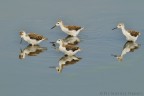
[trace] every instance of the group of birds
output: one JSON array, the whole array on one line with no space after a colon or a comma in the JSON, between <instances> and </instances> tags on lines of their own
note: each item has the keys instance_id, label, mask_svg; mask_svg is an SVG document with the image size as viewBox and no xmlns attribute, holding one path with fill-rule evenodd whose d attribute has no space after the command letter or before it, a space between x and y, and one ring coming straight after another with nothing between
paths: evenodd
<instances>
[{"instance_id":1,"label":"group of birds","mask_svg":"<svg viewBox=\"0 0 144 96\"><path fill-rule=\"evenodd\" d=\"M65 42L65 40L63 39L59 39L55 42L59 44L58 50L64 53L65 55L70 56L74 56L77 52L81 51L80 47L79 47L75 44L79 41L77 39L76 42ZM58 20L58 21L51 29L55 28L55 27L59 26L62 31L67 34L68 34L68 38L76 38L80 32L84 29L84 27L76 26L68 26L64 25L63 21L62 20ZM22 39L29 43L32 46L38 45L41 42L45 40L47 40L49 39L41 35L34 33L29 33L25 34L27 33L23 31L22 30L19 34L21 38L21 42L22 44ZM140 35L140 32L135 31L133 30L129 30L125 29L125 25L122 23L120 23L116 26L118 27L116 27L111 30L120 29L121 29L123 34L126 38L127 41L129 42L133 42L135 45L135 43L137 39ZM116 57L120 60L122 60L122 56L118 56Z\"/></svg>"},{"instance_id":2,"label":"group of birds","mask_svg":"<svg viewBox=\"0 0 144 96\"><path fill-rule=\"evenodd\" d=\"M71 56L75 55L77 52L81 51L80 47L76 46L76 44L73 44L77 42L70 43L72 42L64 42L64 40L60 39L59 39L55 42L59 44L59 48L58 49L66 55ZM22 39L29 43L32 47L33 46L37 45L41 42L45 40L47 40L49 39L41 35L34 33L27 33L27 35L25 31L21 31L19 34L21 38L21 42L19 43L22 43ZM69 37L75 37L85 28L83 28L79 26L68 26L64 25L63 21L61 20L60 20L50 29L56 28L54 27L59 26L63 32L67 33Z\"/></svg>"},{"instance_id":3,"label":"group of birds","mask_svg":"<svg viewBox=\"0 0 144 96\"><path fill-rule=\"evenodd\" d=\"M55 67L56 66L50 66L50 68L55 68L59 74L60 73L61 73L64 67L70 65L72 65L76 63L81 60L81 58L74 55L78 52L81 51L80 47L77 46L80 41L80 39L76 36L80 33L79 32L83 30L85 28L83 28L79 26L65 26L62 21L63 20L59 20L51 29L55 28L56 26L60 26L61 30L69 35L67 37L63 39L59 39L55 42L49 42L52 43L55 48L57 46L55 46L56 44L54 43L58 43L59 44L58 49L60 51L64 53L64 56L59 59L59 66ZM40 47L38 44L43 41L46 40L47 40L49 39L41 35L34 33L29 33L25 34L27 33L23 31L22 30L19 34L21 38L21 42L19 43L22 43L22 39L30 44L29 46L22 50L21 51L19 55L20 60L21 59L23 59L27 56L35 56L48 49L45 47Z\"/></svg>"}]
</instances>

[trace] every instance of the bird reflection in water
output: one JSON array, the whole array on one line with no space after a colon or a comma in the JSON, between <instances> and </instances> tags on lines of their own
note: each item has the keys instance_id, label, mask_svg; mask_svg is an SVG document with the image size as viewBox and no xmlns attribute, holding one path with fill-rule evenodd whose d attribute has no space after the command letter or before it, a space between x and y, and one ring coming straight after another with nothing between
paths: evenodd
<instances>
[{"instance_id":1,"label":"bird reflection in water","mask_svg":"<svg viewBox=\"0 0 144 96\"><path fill-rule=\"evenodd\" d=\"M62 39L65 44L77 45L80 41L80 39L76 36L72 37L74 36L69 36L68 34L68 36L63 39ZM56 47L56 42L50 42L55 49Z\"/></svg>"},{"instance_id":2,"label":"bird reflection in water","mask_svg":"<svg viewBox=\"0 0 144 96\"><path fill-rule=\"evenodd\" d=\"M81 60L82 58L74 56L71 56L65 55L61 58L60 58L59 62L59 66L55 67L56 66L52 66L49 68L55 68L58 73L61 73L64 67L75 64Z\"/></svg>"},{"instance_id":3,"label":"bird reflection in water","mask_svg":"<svg viewBox=\"0 0 144 96\"><path fill-rule=\"evenodd\" d=\"M71 36L68 35L67 37L62 40L66 43L64 44L72 44L77 45L80 41L80 39L78 37L74 36L75 37Z\"/></svg>"},{"instance_id":4,"label":"bird reflection in water","mask_svg":"<svg viewBox=\"0 0 144 96\"><path fill-rule=\"evenodd\" d=\"M29 46L31 45L28 46L22 50L21 50L19 55L19 59L23 59L27 56L36 56L41 53L47 50L47 48L46 47L42 47L38 45L34 46Z\"/></svg>"},{"instance_id":5,"label":"bird reflection in water","mask_svg":"<svg viewBox=\"0 0 144 96\"><path fill-rule=\"evenodd\" d=\"M140 47L140 44L138 44L135 42L127 41L124 45L123 49L121 53L121 55L112 55L112 56L116 57L118 61L123 61L124 55L125 55L130 52L133 52Z\"/></svg>"}]
</instances>

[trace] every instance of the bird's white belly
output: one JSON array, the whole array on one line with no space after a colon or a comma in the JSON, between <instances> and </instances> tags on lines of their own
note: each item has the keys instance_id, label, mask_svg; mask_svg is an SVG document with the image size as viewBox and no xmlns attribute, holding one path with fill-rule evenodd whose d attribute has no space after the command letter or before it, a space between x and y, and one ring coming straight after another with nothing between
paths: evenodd
<instances>
[{"instance_id":1,"label":"bird's white belly","mask_svg":"<svg viewBox=\"0 0 144 96\"><path fill-rule=\"evenodd\" d=\"M65 53L65 51L66 49L60 46L59 45L59 50Z\"/></svg>"},{"instance_id":2,"label":"bird's white belly","mask_svg":"<svg viewBox=\"0 0 144 96\"><path fill-rule=\"evenodd\" d=\"M129 36L128 36L125 38L129 41L134 41L134 43L137 39L137 37Z\"/></svg>"},{"instance_id":3,"label":"bird's white belly","mask_svg":"<svg viewBox=\"0 0 144 96\"><path fill-rule=\"evenodd\" d=\"M131 36L130 33L124 33L124 34L126 37L127 41L134 41L134 43L137 39L137 37Z\"/></svg>"},{"instance_id":4,"label":"bird's white belly","mask_svg":"<svg viewBox=\"0 0 144 96\"><path fill-rule=\"evenodd\" d=\"M80 31L73 30L69 30L66 28L62 28L62 31L68 34L68 35L77 36L79 32Z\"/></svg>"},{"instance_id":5,"label":"bird's white belly","mask_svg":"<svg viewBox=\"0 0 144 96\"><path fill-rule=\"evenodd\" d=\"M29 40L30 44L36 45L40 43L42 41L40 40L38 41L34 39L31 39Z\"/></svg>"}]
</instances>

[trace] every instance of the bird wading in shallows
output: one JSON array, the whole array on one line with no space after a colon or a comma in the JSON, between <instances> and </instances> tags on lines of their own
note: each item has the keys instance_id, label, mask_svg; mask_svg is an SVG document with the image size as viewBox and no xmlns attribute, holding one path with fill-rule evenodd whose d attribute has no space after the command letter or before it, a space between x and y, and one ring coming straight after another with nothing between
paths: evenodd
<instances>
[{"instance_id":1,"label":"bird wading in shallows","mask_svg":"<svg viewBox=\"0 0 144 96\"><path fill-rule=\"evenodd\" d=\"M19 31L19 34L21 38L21 42L19 43L22 43L22 39L23 39L31 45L33 45L31 46L37 45L41 42L45 40L49 40L47 38L41 35L34 33L30 32L32 33L27 33L27 35L25 31L21 31L20 33Z\"/></svg>"},{"instance_id":2,"label":"bird wading in shallows","mask_svg":"<svg viewBox=\"0 0 144 96\"><path fill-rule=\"evenodd\" d=\"M125 36L127 41L137 42L136 41L139 36L140 36L140 32L139 32L132 30L127 30L125 29L125 25L123 23L119 23L116 28L114 28L111 30L117 29L118 29L118 28L122 30L123 35Z\"/></svg>"},{"instance_id":3,"label":"bird wading in shallows","mask_svg":"<svg viewBox=\"0 0 144 96\"><path fill-rule=\"evenodd\" d=\"M73 56L74 55L78 52L82 50L78 47L79 46L68 44L64 44L63 40L61 39L60 39L55 42L59 44L59 50L69 56Z\"/></svg>"},{"instance_id":4,"label":"bird wading in shallows","mask_svg":"<svg viewBox=\"0 0 144 96\"><path fill-rule=\"evenodd\" d=\"M60 20L55 24L57 25L54 25L51 29L55 28L56 26L60 26L61 30L67 34L71 36L77 36L80 32L81 31L85 28L82 27L73 25L72 26L68 26L64 25L63 21L61 20Z\"/></svg>"}]
</instances>

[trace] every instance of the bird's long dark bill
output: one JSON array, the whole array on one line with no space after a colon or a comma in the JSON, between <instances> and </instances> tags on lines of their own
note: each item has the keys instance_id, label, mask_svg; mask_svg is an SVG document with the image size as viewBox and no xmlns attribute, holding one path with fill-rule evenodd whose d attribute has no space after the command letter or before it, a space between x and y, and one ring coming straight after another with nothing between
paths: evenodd
<instances>
[{"instance_id":1,"label":"bird's long dark bill","mask_svg":"<svg viewBox=\"0 0 144 96\"><path fill-rule=\"evenodd\" d=\"M111 30L113 30L117 29L117 27L116 27Z\"/></svg>"},{"instance_id":2,"label":"bird's long dark bill","mask_svg":"<svg viewBox=\"0 0 144 96\"><path fill-rule=\"evenodd\" d=\"M22 37L20 43L21 45L22 42Z\"/></svg>"},{"instance_id":3,"label":"bird's long dark bill","mask_svg":"<svg viewBox=\"0 0 144 96\"><path fill-rule=\"evenodd\" d=\"M56 42L49 42L53 45L52 46L56 47Z\"/></svg>"},{"instance_id":4,"label":"bird's long dark bill","mask_svg":"<svg viewBox=\"0 0 144 96\"><path fill-rule=\"evenodd\" d=\"M55 28L56 26L55 24L51 29Z\"/></svg>"}]
</instances>

